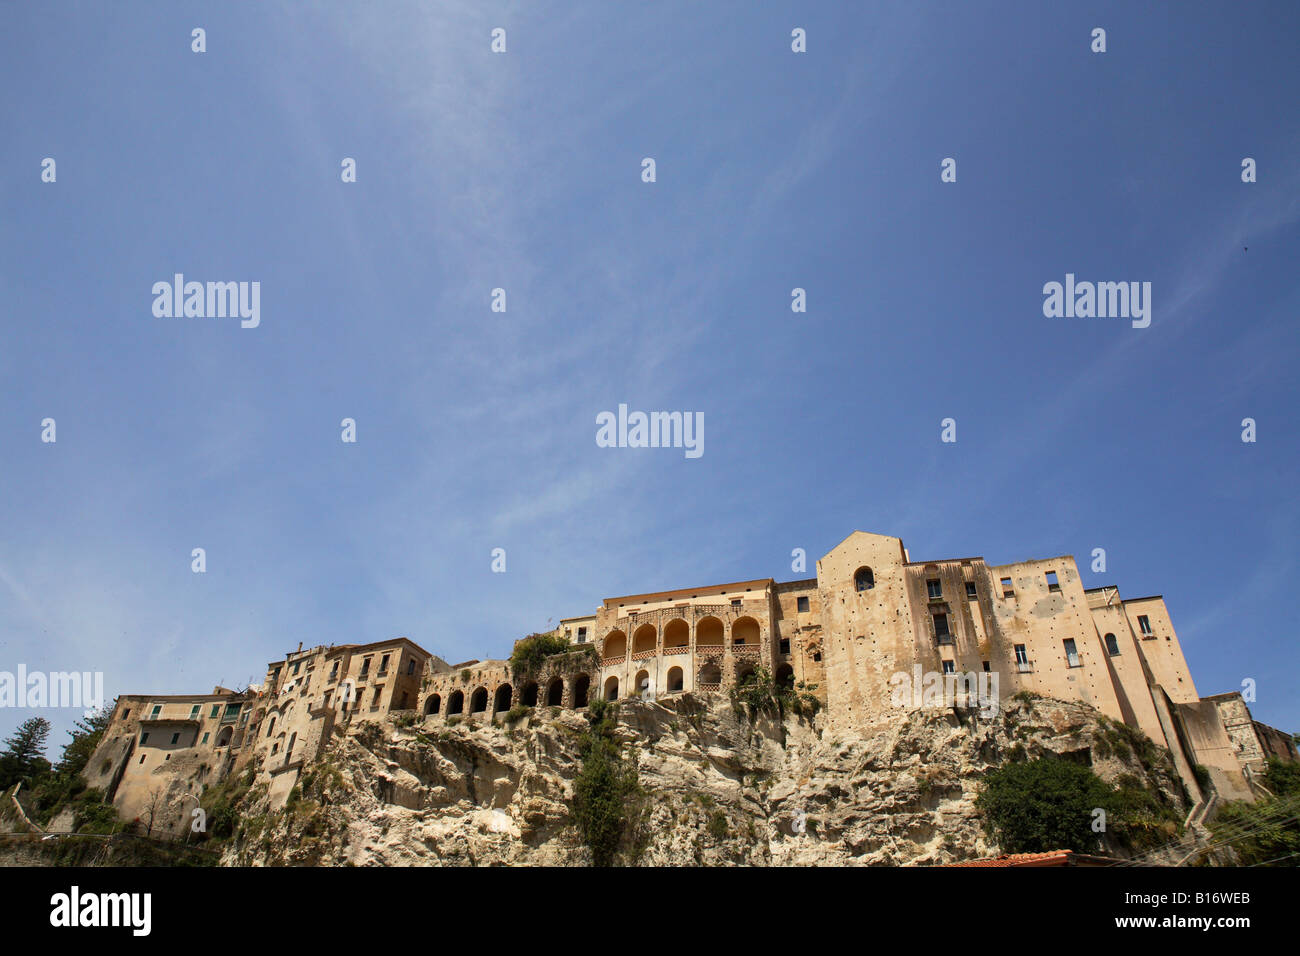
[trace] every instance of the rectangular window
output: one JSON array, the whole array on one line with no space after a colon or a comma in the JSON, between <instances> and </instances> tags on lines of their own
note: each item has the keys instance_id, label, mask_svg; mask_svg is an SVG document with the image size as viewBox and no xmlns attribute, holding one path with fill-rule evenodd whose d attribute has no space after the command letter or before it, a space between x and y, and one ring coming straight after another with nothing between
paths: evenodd
<instances>
[{"instance_id":1,"label":"rectangular window","mask_svg":"<svg viewBox=\"0 0 1300 956\"><path fill-rule=\"evenodd\" d=\"M297 676L300 672L301 662L295 662L293 666L293 670L292 672L293 676Z\"/></svg>"},{"instance_id":2,"label":"rectangular window","mask_svg":"<svg viewBox=\"0 0 1300 956\"><path fill-rule=\"evenodd\" d=\"M337 660L333 662L332 668L330 674L330 681L333 681L337 679L338 672L339 668L339 663Z\"/></svg>"},{"instance_id":3,"label":"rectangular window","mask_svg":"<svg viewBox=\"0 0 1300 956\"><path fill-rule=\"evenodd\" d=\"M149 732L144 732L141 736L141 745L147 744L149 736Z\"/></svg>"},{"instance_id":4,"label":"rectangular window","mask_svg":"<svg viewBox=\"0 0 1300 956\"><path fill-rule=\"evenodd\" d=\"M194 720L198 719L200 711L200 705L196 704L192 706L190 715L190 719Z\"/></svg>"},{"instance_id":5,"label":"rectangular window","mask_svg":"<svg viewBox=\"0 0 1300 956\"><path fill-rule=\"evenodd\" d=\"M955 673L955 662L951 660L942 660L942 672L945 674L950 674Z\"/></svg>"},{"instance_id":6,"label":"rectangular window","mask_svg":"<svg viewBox=\"0 0 1300 956\"><path fill-rule=\"evenodd\" d=\"M941 582L937 579L928 579L927 584L928 597L931 599L937 599L942 597L942 589Z\"/></svg>"},{"instance_id":7,"label":"rectangular window","mask_svg":"<svg viewBox=\"0 0 1300 956\"><path fill-rule=\"evenodd\" d=\"M936 638L940 644L951 643L951 637L948 624L948 617L946 613L937 613L933 615Z\"/></svg>"},{"instance_id":8,"label":"rectangular window","mask_svg":"<svg viewBox=\"0 0 1300 956\"><path fill-rule=\"evenodd\" d=\"M1153 632L1148 616L1144 615L1139 615L1138 620L1141 633L1145 636L1151 636Z\"/></svg>"},{"instance_id":9,"label":"rectangular window","mask_svg":"<svg viewBox=\"0 0 1300 956\"><path fill-rule=\"evenodd\" d=\"M1011 577L1005 577L1000 579L1004 597L1011 597L1014 595L1014 591Z\"/></svg>"},{"instance_id":10,"label":"rectangular window","mask_svg":"<svg viewBox=\"0 0 1300 956\"><path fill-rule=\"evenodd\" d=\"M126 708L123 712L122 719L124 720L129 719L131 711L130 708Z\"/></svg>"},{"instance_id":11,"label":"rectangular window","mask_svg":"<svg viewBox=\"0 0 1300 956\"><path fill-rule=\"evenodd\" d=\"M1064 639L1064 648L1067 659L1068 666L1072 668L1081 666L1074 639Z\"/></svg>"},{"instance_id":12,"label":"rectangular window","mask_svg":"<svg viewBox=\"0 0 1300 956\"><path fill-rule=\"evenodd\" d=\"M809 611L809 598L806 596L799 596L797 599L797 611L801 613L805 613Z\"/></svg>"},{"instance_id":13,"label":"rectangular window","mask_svg":"<svg viewBox=\"0 0 1300 956\"><path fill-rule=\"evenodd\" d=\"M218 717L220 710L220 705L214 704L211 709L210 718L214 719Z\"/></svg>"},{"instance_id":14,"label":"rectangular window","mask_svg":"<svg viewBox=\"0 0 1300 956\"><path fill-rule=\"evenodd\" d=\"M991 669L989 661L986 660L982 662L982 668L984 672L990 672Z\"/></svg>"},{"instance_id":15,"label":"rectangular window","mask_svg":"<svg viewBox=\"0 0 1300 956\"><path fill-rule=\"evenodd\" d=\"M788 655L790 652L790 643L789 639L782 639L780 642L780 649L779 653L783 655Z\"/></svg>"},{"instance_id":16,"label":"rectangular window","mask_svg":"<svg viewBox=\"0 0 1300 956\"><path fill-rule=\"evenodd\" d=\"M173 733L171 740L171 744L176 745L179 741L180 733Z\"/></svg>"},{"instance_id":17,"label":"rectangular window","mask_svg":"<svg viewBox=\"0 0 1300 956\"><path fill-rule=\"evenodd\" d=\"M587 627L578 627L578 635L577 639L578 643L582 643L586 642L587 632Z\"/></svg>"},{"instance_id":18,"label":"rectangular window","mask_svg":"<svg viewBox=\"0 0 1300 956\"><path fill-rule=\"evenodd\" d=\"M386 673L388 669L390 654L383 654L379 667L379 674L382 675Z\"/></svg>"},{"instance_id":19,"label":"rectangular window","mask_svg":"<svg viewBox=\"0 0 1300 956\"><path fill-rule=\"evenodd\" d=\"M1120 651L1116 637L1113 633L1107 633L1104 638L1107 651L1110 656L1116 656L1120 654Z\"/></svg>"},{"instance_id":20,"label":"rectangular window","mask_svg":"<svg viewBox=\"0 0 1300 956\"><path fill-rule=\"evenodd\" d=\"M156 719L160 714L162 708L161 705L155 705L152 710L151 716Z\"/></svg>"},{"instance_id":21,"label":"rectangular window","mask_svg":"<svg viewBox=\"0 0 1300 956\"><path fill-rule=\"evenodd\" d=\"M977 590L975 582L965 582L966 595L968 599L972 599L977 598Z\"/></svg>"},{"instance_id":22,"label":"rectangular window","mask_svg":"<svg viewBox=\"0 0 1300 956\"><path fill-rule=\"evenodd\" d=\"M407 675L413 675L415 671L416 662L413 658L408 662Z\"/></svg>"},{"instance_id":23,"label":"rectangular window","mask_svg":"<svg viewBox=\"0 0 1300 956\"><path fill-rule=\"evenodd\" d=\"M732 599L730 603L732 608L740 608L742 604L742 599Z\"/></svg>"},{"instance_id":24,"label":"rectangular window","mask_svg":"<svg viewBox=\"0 0 1300 956\"><path fill-rule=\"evenodd\" d=\"M1048 571L1046 574L1046 579L1049 591L1055 592L1060 590L1058 579L1055 571Z\"/></svg>"},{"instance_id":25,"label":"rectangular window","mask_svg":"<svg viewBox=\"0 0 1300 956\"><path fill-rule=\"evenodd\" d=\"M209 740L210 733L204 732L202 739L202 743L207 744Z\"/></svg>"},{"instance_id":26,"label":"rectangular window","mask_svg":"<svg viewBox=\"0 0 1300 956\"><path fill-rule=\"evenodd\" d=\"M1019 672L1024 673L1030 672L1032 668L1028 658L1026 645L1017 643L1014 647L1016 661Z\"/></svg>"},{"instance_id":27,"label":"rectangular window","mask_svg":"<svg viewBox=\"0 0 1300 956\"><path fill-rule=\"evenodd\" d=\"M364 678L368 675L371 659L370 657L365 657L362 666L359 677Z\"/></svg>"}]
</instances>

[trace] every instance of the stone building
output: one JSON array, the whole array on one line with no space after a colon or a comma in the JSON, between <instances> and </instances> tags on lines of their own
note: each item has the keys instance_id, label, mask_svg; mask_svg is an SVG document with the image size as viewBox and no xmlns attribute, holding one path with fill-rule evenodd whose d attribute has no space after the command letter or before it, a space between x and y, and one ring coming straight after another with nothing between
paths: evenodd
<instances>
[{"instance_id":1,"label":"stone building","mask_svg":"<svg viewBox=\"0 0 1300 956\"><path fill-rule=\"evenodd\" d=\"M913 561L899 538L855 531L816 563L816 577L782 583L768 578L606 598L593 614L564 618L553 633L569 639L570 651L546 659L535 673L514 674L508 660L470 660L451 666L404 637L372 644L301 648L268 665L264 684L239 694L218 688L210 698L122 698L92 768L101 767L91 785L103 785L128 817L166 779L199 787L247 764L281 801L326 741L349 724L407 710L425 721L493 721L514 707L583 708L596 695L609 699L726 691L762 666L778 683L817 695L828 733L847 735L929 700L900 693L913 687L944 687L940 707L988 705L1023 692L1086 702L1110 718L1138 728L1170 752L1193 800L1209 805L1200 783L1208 778L1220 799L1252 799L1251 779L1269 753L1296 759L1289 736L1252 720L1239 694L1200 699L1162 597L1123 598L1115 587L1086 588L1070 555L994 566L977 557ZM153 723L139 722L147 707Z\"/></svg>"}]
</instances>

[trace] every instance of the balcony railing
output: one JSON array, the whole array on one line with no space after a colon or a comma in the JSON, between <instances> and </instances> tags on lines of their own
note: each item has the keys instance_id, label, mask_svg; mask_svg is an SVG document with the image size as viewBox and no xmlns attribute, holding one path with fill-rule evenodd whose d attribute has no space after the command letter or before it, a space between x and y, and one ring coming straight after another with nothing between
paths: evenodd
<instances>
[{"instance_id":1,"label":"balcony railing","mask_svg":"<svg viewBox=\"0 0 1300 956\"><path fill-rule=\"evenodd\" d=\"M617 655L619 656L606 657L601 659L601 667L607 667L614 666L623 663L626 659L626 655Z\"/></svg>"},{"instance_id":2,"label":"balcony railing","mask_svg":"<svg viewBox=\"0 0 1300 956\"><path fill-rule=\"evenodd\" d=\"M631 656L632 660L643 660L656 656L656 649L652 648L647 650L635 651Z\"/></svg>"},{"instance_id":3,"label":"balcony railing","mask_svg":"<svg viewBox=\"0 0 1300 956\"><path fill-rule=\"evenodd\" d=\"M759 652L759 644L732 644L733 653L744 656L758 656Z\"/></svg>"},{"instance_id":4,"label":"balcony railing","mask_svg":"<svg viewBox=\"0 0 1300 956\"><path fill-rule=\"evenodd\" d=\"M662 652L665 656L683 654L689 653L690 649L689 645L680 645L678 646L664 647Z\"/></svg>"},{"instance_id":5,"label":"balcony railing","mask_svg":"<svg viewBox=\"0 0 1300 956\"><path fill-rule=\"evenodd\" d=\"M697 689L703 692L719 691L721 688L721 683L697 683Z\"/></svg>"}]
</instances>

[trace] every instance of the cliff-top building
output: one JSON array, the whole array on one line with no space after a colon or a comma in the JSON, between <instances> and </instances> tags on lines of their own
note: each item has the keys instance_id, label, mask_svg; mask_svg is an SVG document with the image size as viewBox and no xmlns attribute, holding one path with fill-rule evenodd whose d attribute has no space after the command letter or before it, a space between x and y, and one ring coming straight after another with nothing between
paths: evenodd
<instances>
[{"instance_id":1,"label":"cliff-top building","mask_svg":"<svg viewBox=\"0 0 1300 956\"><path fill-rule=\"evenodd\" d=\"M1207 769L1214 793L1225 799L1253 799L1252 781L1269 755L1298 759L1290 736L1253 721L1239 693L1200 699L1162 597L1122 598L1115 587L1085 588L1071 556L992 566L979 557L913 562L898 538L856 531L817 562L816 577L782 583L769 578L607 598L592 615L563 618L555 632L570 639L572 651L546 660L535 673L515 675L505 659L448 664L404 637L372 644L300 649L269 665L264 684L238 695L218 688L211 698L122 697L87 774L91 786L104 786L125 817L138 817L165 793L170 799L249 765L280 800L288 796L300 771L340 727L408 710L428 721L491 720L516 706L583 708L594 694L610 699L723 691L762 666L781 683L815 687L828 732L845 735L897 712L900 675L986 675L1001 700L1024 691L1055 698L1084 701L1112 719L1132 725L1169 750L1194 802L1206 799L1195 765Z\"/></svg>"}]
</instances>

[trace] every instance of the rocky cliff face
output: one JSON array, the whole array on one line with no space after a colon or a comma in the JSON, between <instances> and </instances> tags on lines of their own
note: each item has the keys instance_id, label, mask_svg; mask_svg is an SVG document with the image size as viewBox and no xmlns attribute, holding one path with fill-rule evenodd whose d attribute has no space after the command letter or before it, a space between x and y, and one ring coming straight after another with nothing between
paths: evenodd
<instances>
[{"instance_id":1,"label":"rocky cliff face","mask_svg":"<svg viewBox=\"0 0 1300 956\"><path fill-rule=\"evenodd\" d=\"M622 857L640 865L897 865L953 862L998 853L983 834L973 804L984 772L1020 754L1033 758L1048 751L1088 762L1107 782L1139 783L1182 811L1183 790L1164 751L1124 745L1116 728L1086 705L1041 699L1007 700L995 719L950 709L898 713L853 736L832 737L804 718L749 720L722 697L683 696L660 702L620 701L615 734L635 759L643 793L639 824ZM439 717L402 726L401 719L358 727L333 741L283 809L273 809L266 794L253 791L240 808L241 823L222 860L227 865L585 865L589 859L570 812L574 779L580 768L579 740L588 723L582 713L541 709L510 727L465 721L449 728Z\"/></svg>"}]
</instances>

